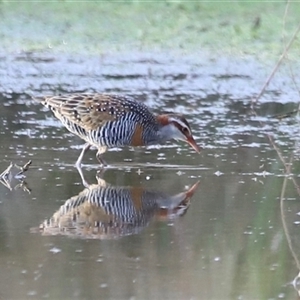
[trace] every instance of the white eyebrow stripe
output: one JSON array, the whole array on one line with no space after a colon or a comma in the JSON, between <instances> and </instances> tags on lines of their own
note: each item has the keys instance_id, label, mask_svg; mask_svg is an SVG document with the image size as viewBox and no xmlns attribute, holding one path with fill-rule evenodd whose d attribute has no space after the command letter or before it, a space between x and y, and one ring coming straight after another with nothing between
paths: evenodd
<instances>
[{"instance_id":1,"label":"white eyebrow stripe","mask_svg":"<svg viewBox=\"0 0 300 300\"><path fill-rule=\"evenodd\" d=\"M172 122L178 123L181 127L186 128L188 129L190 134L191 134L191 131L189 127L182 121L180 119L174 118L170 117L172 118L169 118L169 121Z\"/></svg>"}]
</instances>

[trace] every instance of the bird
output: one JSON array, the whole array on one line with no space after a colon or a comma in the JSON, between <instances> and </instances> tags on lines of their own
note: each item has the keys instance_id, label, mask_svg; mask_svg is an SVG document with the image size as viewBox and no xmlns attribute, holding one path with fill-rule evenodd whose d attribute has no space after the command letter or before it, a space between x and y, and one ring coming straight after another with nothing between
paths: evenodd
<instances>
[{"instance_id":1,"label":"bird","mask_svg":"<svg viewBox=\"0 0 300 300\"><path fill-rule=\"evenodd\" d=\"M189 144L196 152L200 153L200 148L193 137L190 125L182 114L170 112L163 112L157 115L153 114L146 105L128 96L116 94L96 93L76 93L60 95L33 97L33 99L38 101L53 112L53 113L69 131L78 136L85 141L83 148L75 164L76 168L81 168L82 160L86 151L92 146L98 149L96 156L99 162L104 166L107 164L101 156L108 148L117 147L131 146L135 147L162 144L171 139L181 140Z\"/></svg>"}]
</instances>

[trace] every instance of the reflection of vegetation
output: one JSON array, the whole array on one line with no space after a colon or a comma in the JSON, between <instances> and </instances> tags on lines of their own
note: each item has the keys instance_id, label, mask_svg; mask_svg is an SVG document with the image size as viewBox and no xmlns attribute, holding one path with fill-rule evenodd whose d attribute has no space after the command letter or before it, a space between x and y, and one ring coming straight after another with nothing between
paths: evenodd
<instances>
[{"instance_id":1,"label":"reflection of vegetation","mask_svg":"<svg viewBox=\"0 0 300 300\"><path fill-rule=\"evenodd\" d=\"M262 266L266 267L265 259L266 260L271 272L277 270L276 276L272 275L272 279L276 278L282 278L280 282L283 282L283 278L293 276L293 271L291 272L292 269L287 266L287 258L288 256L287 245L299 271L299 260L294 249L292 241L292 236L288 229L288 223L284 204L286 201L287 183L290 178L299 197L300 193L300 190L295 178L291 173L294 160L294 153L291 154L288 162L282 151L275 141L271 134L265 134L271 145L276 152L279 159L283 165L284 169L284 178L280 196L280 210L283 230L279 229L273 239L266 243L270 246L270 251L263 251L264 256L262 256L262 251L250 251L254 254L253 261L258 262L258 269ZM260 241L264 241L259 248L262 249L266 242L264 240L270 239L270 235L266 235L266 231L270 228L270 223L272 228L275 226L273 224L276 219L277 212L272 209L273 204L266 209L260 209L257 215L258 220L256 229L253 236L254 239L250 239L251 243L250 248L254 247L255 248L260 245ZM258 94L252 101L252 113L257 116L257 112L255 110L255 105L263 94L277 72L281 64L290 52L291 47L295 42L300 29L300 25L299 23L288 43L285 39L282 53L277 63ZM272 290L272 296L280 295L280 291L283 285L270 288L266 287L265 282L265 276L257 276L255 280L261 288L263 297L270 298L270 293ZM290 74L293 81L294 87L299 92L293 69L290 64ZM286 19L290 4L289 0L286 5L286 9L284 17L284 30L286 30ZM276 190L276 194L273 195L274 199L278 198L278 188L268 190L270 194ZM280 248L278 257L276 257L276 263L272 263L275 252L279 248ZM287 244L282 244L284 234L287 240ZM290 115L291 113L280 115L279 119ZM297 281L297 275L293 282L295 289L298 289L295 284ZM264 123L259 122L262 128ZM300 103L297 107L299 112ZM284 39L286 38L284 32L283 34ZM265 260L261 261L263 257Z\"/></svg>"},{"instance_id":2,"label":"reflection of vegetation","mask_svg":"<svg viewBox=\"0 0 300 300\"><path fill-rule=\"evenodd\" d=\"M298 249L297 244L293 235L292 230L289 229L291 226L287 216L286 217L285 200L286 200L285 196L287 191L287 187L288 181L291 176L291 171L293 159L293 156L292 156L289 164L286 170L285 176L282 187L280 199L281 217L284 231L288 246L291 254L293 258L299 272L294 279L292 283L294 287L297 291L300 296L299 280L300 268L300 256L297 254L299 253ZM299 190L299 186L297 185L295 181L293 181L295 189L297 190L298 194L299 197L300 195ZM296 226L293 224L292 222L292 226ZM291 276L293 275L292 273Z\"/></svg>"},{"instance_id":3,"label":"reflection of vegetation","mask_svg":"<svg viewBox=\"0 0 300 300\"><path fill-rule=\"evenodd\" d=\"M90 1L72 3L66 1L52 2L11 2L1 3L2 14L0 24L2 33L1 38L2 48L32 50L41 50L48 49L60 51L72 51L79 52L86 51L101 52L137 50L165 49L184 49L197 50L206 48L210 49L249 53L257 53L261 56L264 49L270 54L270 50L277 54L281 48L279 32L281 32L285 3L260 1L251 2L239 0L231 2L213 1L183 1L176 3L157 1L134 1L130 2ZM286 24L287 33L294 27L300 13L300 7L296 4L291 4ZM10 37L14 36L13 43Z\"/></svg>"},{"instance_id":4,"label":"reflection of vegetation","mask_svg":"<svg viewBox=\"0 0 300 300\"><path fill-rule=\"evenodd\" d=\"M250 287L255 290L260 299L266 299L275 297L281 293L290 267L287 263L288 249L283 237L283 232L280 224L276 224L278 219L277 202L279 189L274 187L277 181L280 186L280 179L267 182L262 194L258 195L256 199L261 199L257 205L257 213L245 231L245 234L250 236L247 239L246 246L242 248L238 256L235 272L236 277L234 287L232 292L236 298L241 292ZM244 276L238 276L243 273L248 270Z\"/></svg>"}]
</instances>

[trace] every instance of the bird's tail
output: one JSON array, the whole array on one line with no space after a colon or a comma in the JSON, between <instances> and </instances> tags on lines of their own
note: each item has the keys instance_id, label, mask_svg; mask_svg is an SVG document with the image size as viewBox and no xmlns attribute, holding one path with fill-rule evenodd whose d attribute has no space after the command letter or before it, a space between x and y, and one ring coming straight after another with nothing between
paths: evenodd
<instances>
[{"instance_id":1,"label":"bird's tail","mask_svg":"<svg viewBox=\"0 0 300 300\"><path fill-rule=\"evenodd\" d=\"M42 96L37 96L39 97L33 96L32 95L32 99L39 102L44 105L46 105L46 97Z\"/></svg>"},{"instance_id":2,"label":"bird's tail","mask_svg":"<svg viewBox=\"0 0 300 300\"><path fill-rule=\"evenodd\" d=\"M67 102L68 98L67 97L59 96L40 96L36 97L31 97L35 100L39 102L46 107L52 109L57 109L61 107L62 107L63 103Z\"/></svg>"}]
</instances>

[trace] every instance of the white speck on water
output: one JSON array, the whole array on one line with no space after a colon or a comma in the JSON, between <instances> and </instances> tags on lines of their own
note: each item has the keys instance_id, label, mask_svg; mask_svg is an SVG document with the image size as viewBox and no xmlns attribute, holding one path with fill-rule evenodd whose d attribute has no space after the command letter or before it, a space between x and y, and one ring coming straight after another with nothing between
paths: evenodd
<instances>
[{"instance_id":1,"label":"white speck on water","mask_svg":"<svg viewBox=\"0 0 300 300\"><path fill-rule=\"evenodd\" d=\"M279 266L279 264L273 264L270 268L271 271L275 271Z\"/></svg>"},{"instance_id":2,"label":"white speck on water","mask_svg":"<svg viewBox=\"0 0 300 300\"><path fill-rule=\"evenodd\" d=\"M215 257L214 260L216 262L220 261L222 259L219 257Z\"/></svg>"},{"instance_id":3,"label":"white speck on water","mask_svg":"<svg viewBox=\"0 0 300 300\"><path fill-rule=\"evenodd\" d=\"M46 294L45 294L41 297L44 298L49 298L50 297L48 293Z\"/></svg>"},{"instance_id":4,"label":"white speck on water","mask_svg":"<svg viewBox=\"0 0 300 300\"><path fill-rule=\"evenodd\" d=\"M295 225L299 225L300 223L300 221L295 221L294 223Z\"/></svg>"},{"instance_id":5,"label":"white speck on water","mask_svg":"<svg viewBox=\"0 0 300 300\"><path fill-rule=\"evenodd\" d=\"M62 250L56 247L54 247L50 249L49 252L51 252L55 254L60 253Z\"/></svg>"},{"instance_id":6,"label":"white speck on water","mask_svg":"<svg viewBox=\"0 0 300 300\"><path fill-rule=\"evenodd\" d=\"M157 159L158 161L162 160L166 160L166 158L164 157L158 157Z\"/></svg>"},{"instance_id":7,"label":"white speck on water","mask_svg":"<svg viewBox=\"0 0 300 300\"><path fill-rule=\"evenodd\" d=\"M214 173L216 176L220 176L224 174L225 173L219 172L221 171L217 171Z\"/></svg>"},{"instance_id":8,"label":"white speck on water","mask_svg":"<svg viewBox=\"0 0 300 300\"><path fill-rule=\"evenodd\" d=\"M150 176L146 176L146 180L150 180Z\"/></svg>"},{"instance_id":9,"label":"white speck on water","mask_svg":"<svg viewBox=\"0 0 300 300\"><path fill-rule=\"evenodd\" d=\"M107 288L108 286L108 284L106 283L104 283L100 285L100 288Z\"/></svg>"},{"instance_id":10,"label":"white speck on water","mask_svg":"<svg viewBox=\"0 0 300 300\"><path fill-rule=\"evenodd\" d=\"M31 290L33 291L28 291L27 294L29 296L33 296L37 295L37 291Z\"/></svg>"},{"instance_id":11,"label":"white speck on water","mask_svg":"<svg viewBox=\"0 0 300 300\"><path fill-rule=\"evenodd\" d=\"M250 235L254 233L251 231L244 231L245 236L246 235Z\"/></svg>"},{"instance_id":12,"label":"white speck on water","mask_svg":"<svg viewBox=\"0 0 300 300\"><path fill-rule=\"evenodd\" d=\"M244 147L257 148L261 147L261 144L257 143L253 143L255 142L248 144L243 144L242 147Z\"/></svg>"},{"instance_id":13,"label":"white speck on water","mask_svg":"<svg viewBox=\"0 0 300 300\"><path fill-rule=\"evenodd\" d=\"M37 281L42 275L43 274L38 274L34 277L34 281Z\"/></svg>"},{"instance_id":14,"label":"white speck on water","mask_svg":"<svg viewBox=\"0 0 300 300\"><path fill-rule=\"evenodd\" d=\"M272 175L272 173L268 172L264 170L265 171L259 172L255 172L253 173L257 176L261 176L264 177L270 175Z\"/></svg>"}]
</instances>

